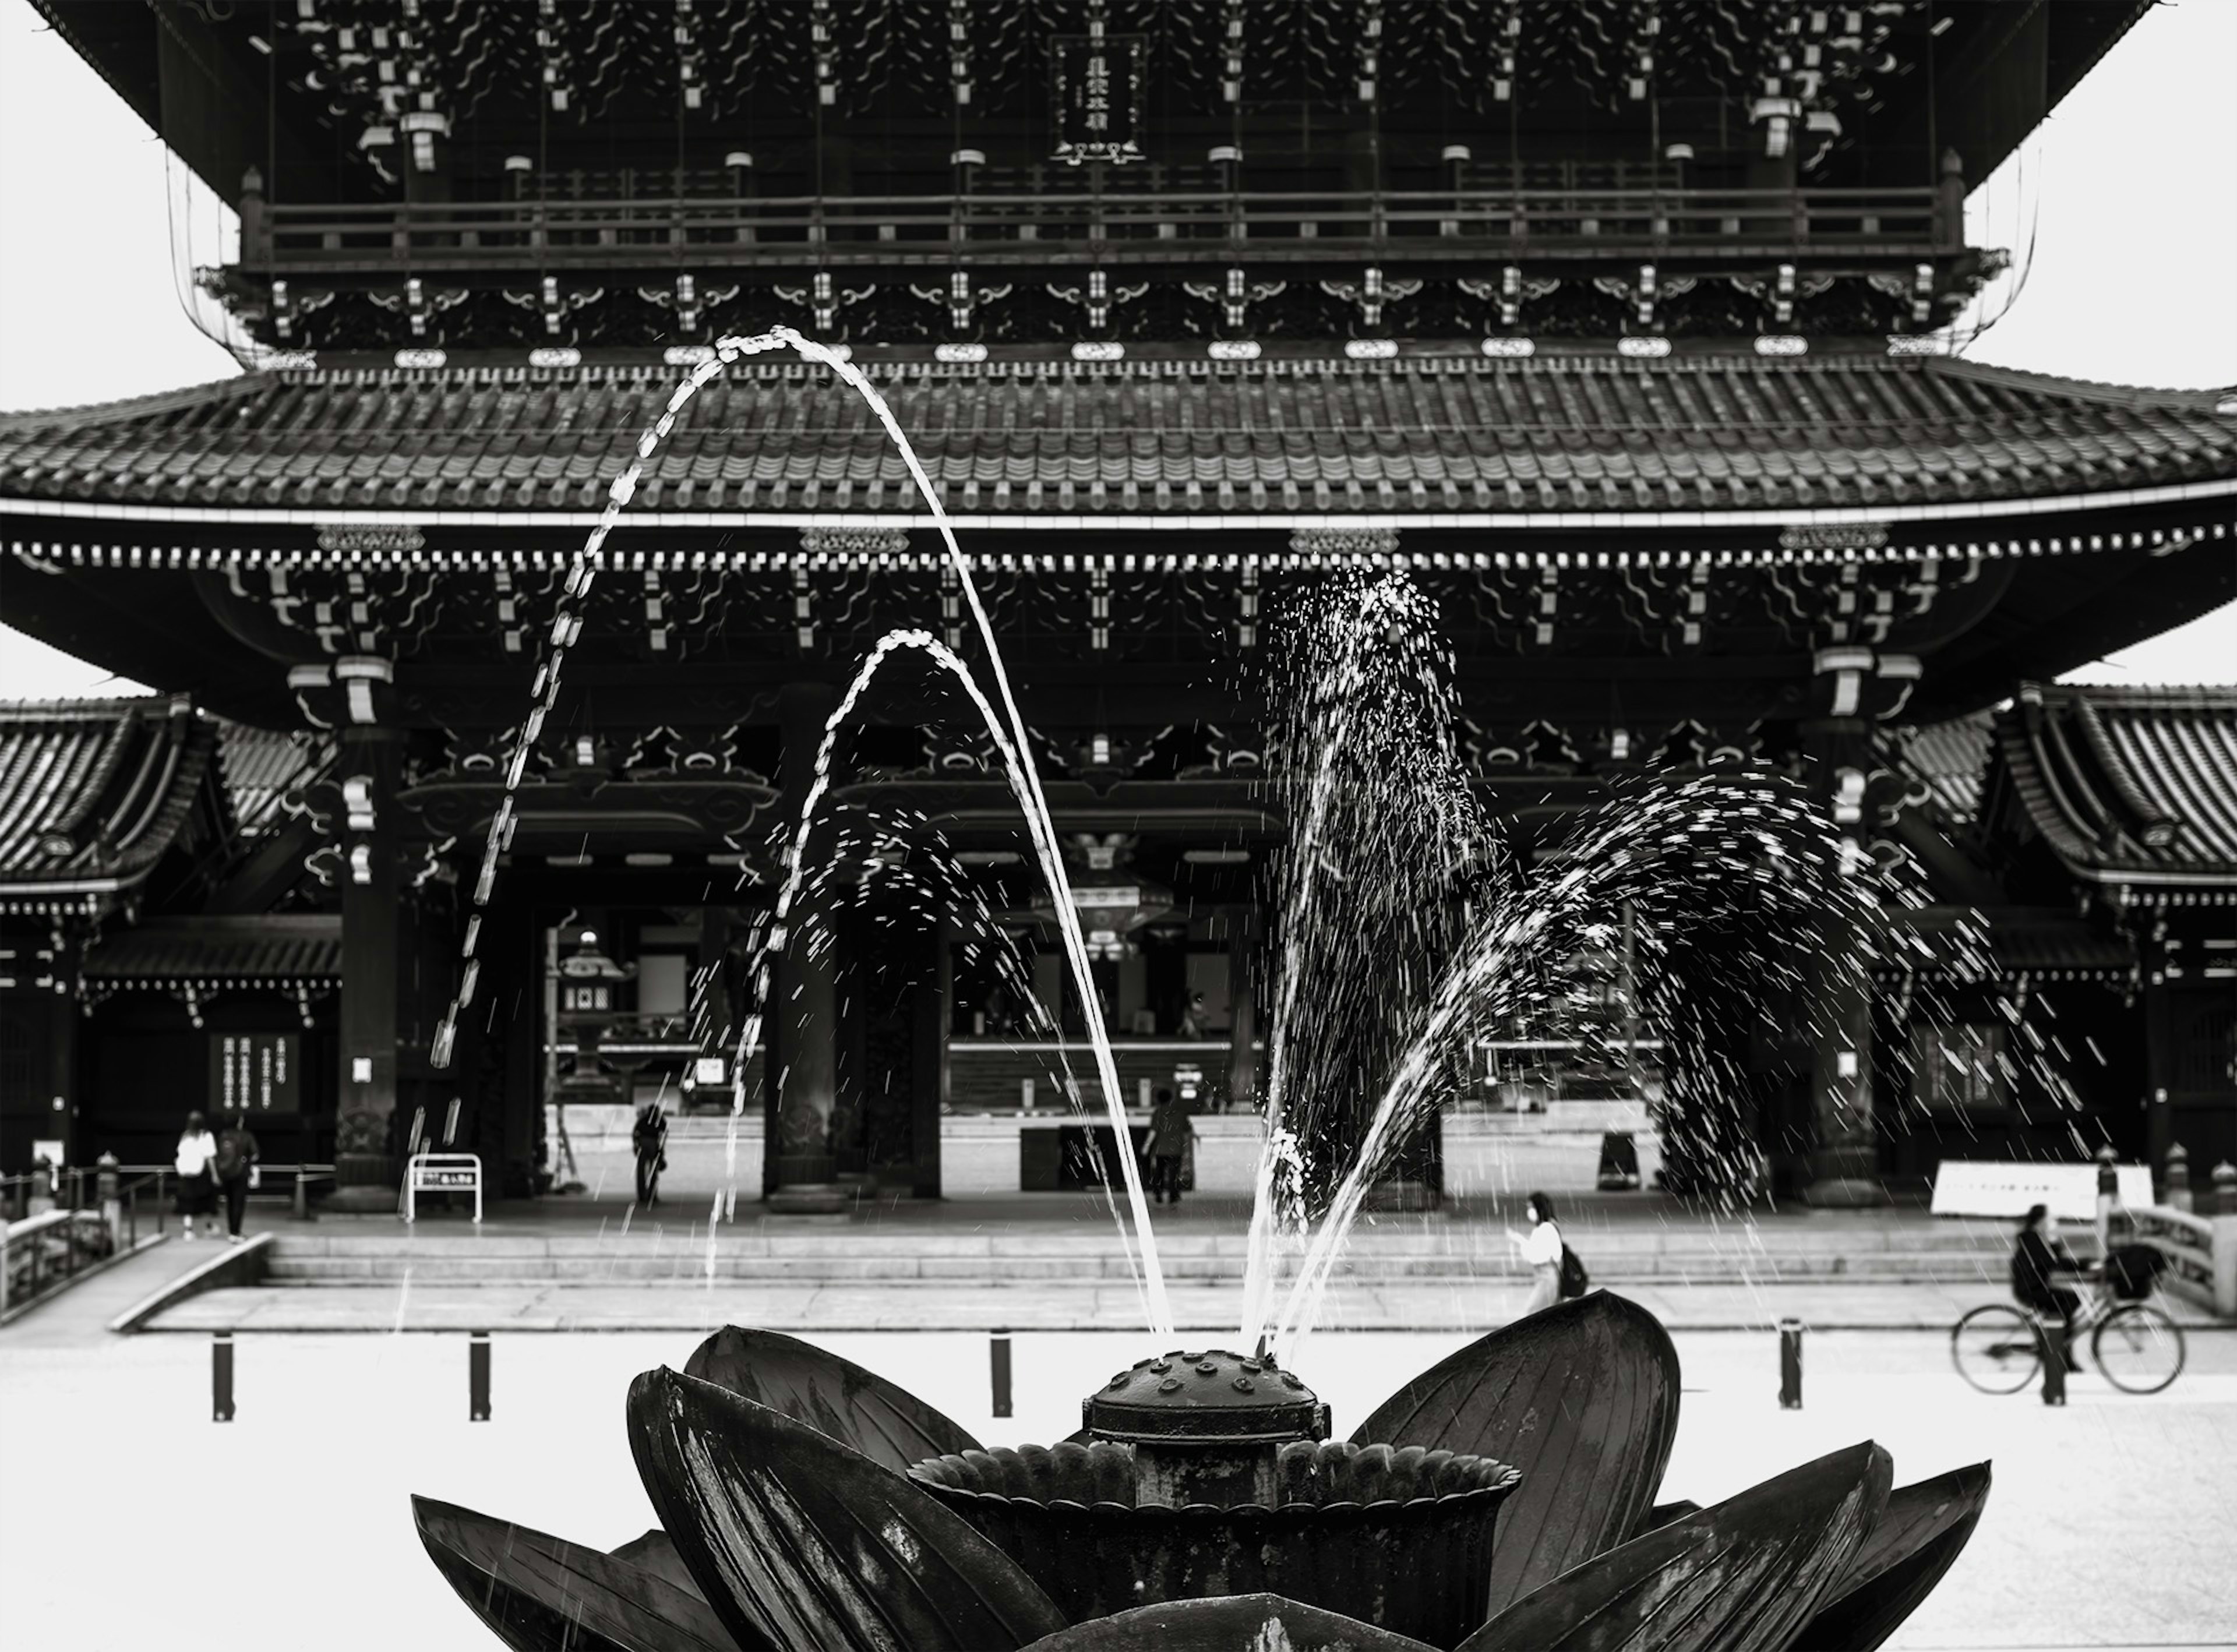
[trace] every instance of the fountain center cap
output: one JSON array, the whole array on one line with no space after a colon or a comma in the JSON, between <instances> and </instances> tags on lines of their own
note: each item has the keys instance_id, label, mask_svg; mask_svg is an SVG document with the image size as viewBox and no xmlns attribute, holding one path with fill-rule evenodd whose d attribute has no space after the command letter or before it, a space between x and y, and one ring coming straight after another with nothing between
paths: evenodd
<instances>
[{"instance_id":1,"label":"fountain center cap","mask_svg":"<svg viewBox=\"0 0 2237 1652\"><path fill-rule=\"evenodd\" d=\"M1325 1439L1330 1432L1327 1408L1302 1380L1269 1359L1217 1349L1198 1352L1175 1351L1145 1359L1118 1373L1083 1404L1084 1421L1093 1439L1154 1445L1227 1448Z\"/></svg>"}]
</instances>

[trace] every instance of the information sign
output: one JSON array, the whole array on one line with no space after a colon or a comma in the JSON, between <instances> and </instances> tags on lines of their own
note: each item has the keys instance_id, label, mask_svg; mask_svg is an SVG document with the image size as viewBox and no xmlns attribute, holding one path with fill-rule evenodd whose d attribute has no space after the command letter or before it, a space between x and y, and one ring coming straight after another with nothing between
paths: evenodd
<instances>
[{"instance_id":1,"label":"information sign","mask_svg":"<svg viewBox=\"0 0 2237 1652\"><path fill-rule=\"evenodd\" d=\"M1940 1162L1935 1179L1930 1209L1934 1215L2009 1219L2016 1220L2036 1204L2045 1204L2055 1221L2089 1222L2095 1214L2097 1166L2093 1163L2066 1164L1966 1161L1945 1159ZM2132 1209L2152 1202L2153 1190L2148 1166L2123 1164L2115 1168L2119 1199L2123 1206Z\"/></svg>"}]
</instances>

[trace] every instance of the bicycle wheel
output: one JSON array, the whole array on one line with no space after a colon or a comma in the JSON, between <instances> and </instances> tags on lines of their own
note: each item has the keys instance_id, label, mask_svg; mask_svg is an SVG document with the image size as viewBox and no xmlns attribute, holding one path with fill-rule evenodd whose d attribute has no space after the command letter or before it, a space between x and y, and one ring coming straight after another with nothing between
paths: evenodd
<instances>
[{"instance_id":1,"label":"bicycle wheel","mask_svg":"<svg viewBox=\"0 0 2237 1652\"><path fill-rule=\"evenodd\" d=\"M2182 1369L2187 1352L2182 1331L2165 1313L2145 1304L2130 1304L2115 1309L2092 1334L2091 1352L2098 1368L2114 1385L2128 1393L2155 1394L2172 1384Z\"/></svg>"},{"instance_id":2,"label":"bicycle wheel","mask_svg":"<svg viewBox=\"0 0 2237 1652\"><path fill-rule=\"evenodd\" d=\"M1969 1312L1958 1320L1951 1333L1951 1354L1959 1373L1976 1389L1992 1395L2018 1392L2034 1381L2040 1370L2040 1355L2035 1328L2028 1316L2014 1307L1989 1304Z\"/></svg>"}]
</instances>

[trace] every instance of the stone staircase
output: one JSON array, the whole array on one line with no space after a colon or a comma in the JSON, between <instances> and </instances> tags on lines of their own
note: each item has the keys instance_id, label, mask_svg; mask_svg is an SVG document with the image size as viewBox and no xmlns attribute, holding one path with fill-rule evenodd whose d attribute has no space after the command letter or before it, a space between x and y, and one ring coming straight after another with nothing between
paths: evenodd
<instances>
[{"instance_id":1,"label":"stone staircase","mask_svg":"<svg viewBox=\"0 0 2237 1652\"><path fill-rule=\"evenodd\" d=\"M1799 1222L1719 1227L1645 1225L1572 1232L1572 1241L1598 1283L1720 1284L1847 1281L1872 1284L2002 1282L2010 1240L2004 1225L1913 1222L1818 1228ZM713 1253L715 1279L803 1285L886 1283L993 1287L1127 1279L1130 1270L1112 1232L1034 1229L932 1230L868 1223L786 1232L744 1222L720 1229ZM404 1279L453 1284L675 1284L703 1286L709 1278L705 1229L595 1234L429 1232L411 1234L291 1232L275 1236L267 1279L268 1285L393 1285ZM1426 1285L1518 1279L1521 1272L1500 1226L1459 1220L1384 1218L1358 1230L1336 1271L1343 1282ZM1247 1259L1243 1234L1179 1231L1158 1236L1166 1274L1177 1283L1240 1285Z\"/></svg>"}]
</instances>

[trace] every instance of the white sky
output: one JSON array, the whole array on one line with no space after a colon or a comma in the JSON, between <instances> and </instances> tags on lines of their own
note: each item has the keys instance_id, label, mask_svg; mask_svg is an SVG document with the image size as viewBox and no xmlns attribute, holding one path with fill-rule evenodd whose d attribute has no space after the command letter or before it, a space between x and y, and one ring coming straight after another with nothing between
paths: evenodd
<instances>
[{"instance_id":1,"label":"white sky","mask_svg":"<svg viewBox=\"0 0 2237 1652\"><path fill-rule=\"evenodd\" d=\"M2010 309L1967 354L1987 362L2086 379L2181 387L2237 387L2237 100L2228 90L2237 56L2237 0L2185 0L2158 7L2119 43L2023 151L1975 193L1969 215L1976 242L2034 253ZM8 255L0 258L0 409L74 405L146 393L230 374L233 360L187 320L172 256L172 223L182 225L189 263L218 263L226 228L215 207L82 61L45 28L27 0L0 0L0 223L7 226ZM2237 604L2201 620L2075 673L2072 680L2135 684L2237 681ZM0 626L0 699L115 693L136 688Z\"/></svg>"}]
</instances>

